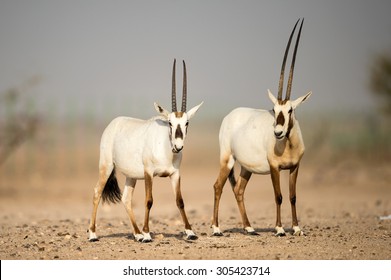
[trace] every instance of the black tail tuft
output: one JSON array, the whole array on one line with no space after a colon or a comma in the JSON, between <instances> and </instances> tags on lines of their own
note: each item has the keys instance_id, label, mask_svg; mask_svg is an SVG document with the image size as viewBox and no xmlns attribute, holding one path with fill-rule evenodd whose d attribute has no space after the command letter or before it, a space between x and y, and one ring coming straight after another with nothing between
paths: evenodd
<instances>
[{"instance_id":1,"label":"black tail tuft","mask_svg":"<svg viewBox=\"0 0 391 280\"><path fill-rule=\"evenodd\" d=\"M233 188L235 187L236 183L235 175L234 172L234 168L232 168L229 174L229 180L232 187Z\"/></svg>"},{"instance_id":2,"label":"black tail tuft","mask_svg":"<svg viewBox=\"0 0 391 280\"><path fill-rule=\"evenodd\" d=\"M113 170L109 177L103 190L102 197L103 203L107 202L108 203L117 203L121 201L121 191L118 185L118 183L115 174L115 169L113 169Z\"/></svg>"}]
</instances>

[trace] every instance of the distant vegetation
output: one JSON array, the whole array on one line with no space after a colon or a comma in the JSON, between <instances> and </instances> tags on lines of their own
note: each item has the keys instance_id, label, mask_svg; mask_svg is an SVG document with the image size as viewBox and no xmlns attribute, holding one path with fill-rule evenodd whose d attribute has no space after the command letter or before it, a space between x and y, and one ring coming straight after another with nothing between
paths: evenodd
<instances>
[{"instance_id":1,"label":"distant vegetation","mask_svg":"<svg viewBox=\"0 0 391 280\"><path fill-rule=\"evenodd\" d=\"M370 80L369 84L371 91L375 94L380 97L380 100L382 108L387 115L391 116L391 52L378 53L374 58L370 70Z\"/></svg>"},{"instance_id":2,"label":"distant vegetation","mask_svg":"<svg viewBox=\"0 0 391 280\"><path fill-rule=\"evenodd\" d=\"M33 112L32 103L25 95L25 90L32 86L38 82L38 78L32 78L26 83L19 87L14 87L9 89L4 92L0 93L0 165L2 165L13 152L25 141L33 137L37 129L38 122L38 118L37 114Z\"/></svg>"}]
</instances>

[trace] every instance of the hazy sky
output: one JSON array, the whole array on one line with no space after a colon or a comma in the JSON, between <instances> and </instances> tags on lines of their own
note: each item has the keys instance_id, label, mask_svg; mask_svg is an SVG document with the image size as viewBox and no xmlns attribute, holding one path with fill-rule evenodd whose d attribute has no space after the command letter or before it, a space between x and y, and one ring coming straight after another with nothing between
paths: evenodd
<instances>
[{"instance_id":1,"label":"hazy sky","mask_svg":"<svg viewBox=\"0 0 391 280\"><path fill-rule=\"evenodd\" d=\"M204 105L198 114L208 116L214 113L220 116L239 106L270 108L271 104L267 97L268 87L276 94L283 53L290 33L296 20L301 17L305 18L297 59L293 84L292 97L296 98L312 90L314 95L298 109L311 112L327 109L338 111L357 109L373 108L374 104L367 85L370 62L375 53L391 49L391 4L390 0L378 1L341 0L323 1L144 1L104 1L0 0L0 91L16 86L34 76L41 76L41 81L32 91L41 109L54 106L55 110L66 110L70 106L76 106L74 110L101 111L108 110L113 114L146 117L154 115L153 102L156 101L170 110L171 72L173 59L186 60L188 73L188 109L204 100ZM177 88L181 89L182 68L177 67Z\"/></svg>"}]
</instances>

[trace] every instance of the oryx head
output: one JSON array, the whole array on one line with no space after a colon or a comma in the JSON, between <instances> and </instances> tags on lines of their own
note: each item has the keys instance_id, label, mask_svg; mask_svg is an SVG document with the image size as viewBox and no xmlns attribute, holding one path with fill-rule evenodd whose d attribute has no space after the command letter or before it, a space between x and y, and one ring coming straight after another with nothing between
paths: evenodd
<instances>
[{"instance_id":1,"label":"oryx head","mask_svg":"<svg viewBox=\"0 0 391 280\"><path fill-rule=\"evenodd\" d=\"M174 59L172 75L172 111L171 113L156 103L154 103L156 111L168 122L169 128L169 132L171 143L173 153L178 153L182 150L184 145L184 141L186 137L189 120L192 118L203 103L203 102L186 112L187 94L187 81L186 68L185 61L183 61L183 87L182 102L182 106L180 111L177 110L176 99L176 82L175 78L176 60Z\"/></svg>"},{"instance_id":2,"label":"oryx head","mask_svg":"<svg viewBox=\"0 0 391 280\"><path fill-rule=\"evenodd\" d=\"M274 127L274 132L276 139L280 140L285 137L289 137L289 132L293 125L293 121L295 120L294 111L296 107L306 100L311 94L309 91L306 95L300 97L292 102L290 99L291 89L295 62L297 50L299 42L304 19L302 20L299 31L297 37L294 51L292 59L290 72L288 82L285 100L282 99L282 95L284 78L285 65L291 42L294 33L297 25L300 19L296 23L292 31L286 48L281 70L278 93L278 97L276 99L273 94L268 90L269 99L270 98L274 105L273 111L275 120Z\"/></svg>"}]
</instances>

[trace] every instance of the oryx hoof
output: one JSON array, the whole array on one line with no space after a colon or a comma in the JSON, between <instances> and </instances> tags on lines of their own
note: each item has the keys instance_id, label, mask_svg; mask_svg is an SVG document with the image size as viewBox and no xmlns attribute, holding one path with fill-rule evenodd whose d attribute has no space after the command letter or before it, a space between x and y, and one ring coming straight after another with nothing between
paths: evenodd
<instances>
[{"instance_id":1,"label":"oryx hoof","mask_svg":"<svg viewBox=\"0 0 391 280\"><path fill-rule=\"evenodd\" d=\"M188 235L186 239L189 240L193 240L193 241L198 239L198 236L196 235L189 235L189 237Z\"/></svg>"},{"instance_id":2,"label":"oryx hoof","mask_svg":"<svg viewBox=\"0 0 391 280\"><path fill-rule=\"evenodd\" d=\"M89 231L89 242L94 242L99 241L98 237L96 236L95 232Z\"/></svg>"},{"instance_id":3,"label":"oryx hoof","mask_svg":"<svg viewBox=\"0 0 391 280\"><path fill-rule=\"evenodd\" d=\"M276 226L276 232L275 236L280 237L286 236L286 234L283 228L278 226Z\"/></svg>"},{"instance_id":4,"label":"oryx hoof","mask_svg":"<svg viewBox=\"0 0 391 280\"><path fill-rule=\"evenodd\" d=\"M246 227L245 230L247 235L250 235L255 236L260 235L251 227Z\"/></svg>"},{"instance_id":5,"label":"oryx hoof","mask_svg":"<svg viewBox=\"0 0 391 280\"><path fill-rule=\"evenodd\" d=\"M191 230L186 229L185 232L186 236L186 240L197 240L198 238L198 236Z\"/></svg>"},{"instance_id":6,"label":"oryx hoof","mask_svg":"<svg viewBox=\"0 0 391 280\"><path fill-rule=\"evenodd\" d=\"M142 234L134 234L134 239L138 242L143 242L144 238L144 235Z\"/></svg>"},{"instance_id":7,"label":"oryx hoof","mask_svg":"<svg viewBox=\"0 0 391 280\"><path fill-rule=\"evenodd\" d=\"M151 233L145 233L143 232L142 236L142 240L140 240L140 242L145 243L147 243L152 242L152 238L150 234Z\"/></svg>"},{"instance_id":8,"label":"oryx hoof","mask_svg":"<svg viewBox=\"0 0 391 280\"><path fill-rule=\"evenodd\" d=\"M223 234L219 228L220 227L218 227L214 225L212 225L213 231L213 235L211 236L219 236L217 237L223 236Z\"/></svg>"},{"instance_id":9,"label":"oryx hoof","mask_svg":"<svg viewBox=\"0 0 391 280\"><path fill-rule=\"evenodd\" d=\"M296 236L305 236L305 233L302 231L298 232L294 232L293 235Z\"/></svg>"},{"instance_id":10,"label":"oryx hoof","mask_svg":"<svg viewBox=\"0 0 391 280\"><path fill-rule=\"evenodd\" d=\"M293 228L293 235L296 236L302 236L306 235L304 233L300 228L301 227L295 226Z\"/></svg>"}]
</instances>

